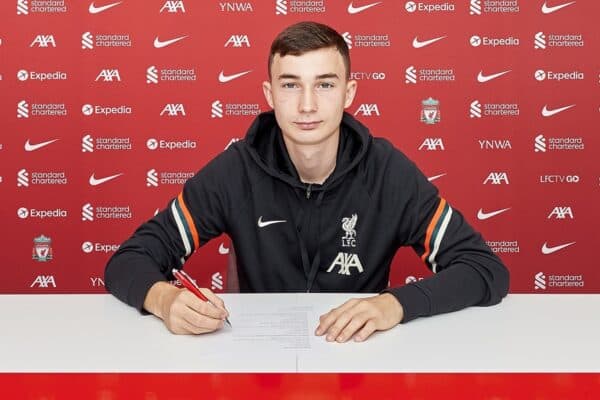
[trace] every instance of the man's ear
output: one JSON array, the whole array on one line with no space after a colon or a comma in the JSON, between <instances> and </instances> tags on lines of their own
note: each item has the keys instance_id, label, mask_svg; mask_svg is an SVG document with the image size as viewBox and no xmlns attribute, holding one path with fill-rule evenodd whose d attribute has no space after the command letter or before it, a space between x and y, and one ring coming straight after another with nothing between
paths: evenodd
<instances>
[{"instance_id":1,"label":"man's ear","mask_svg":"<svg viewBox=\"0 0 600 400\"><path fill-rule=\"evenodd\" d=\"M262 85L264 95L267 102L271 108L274 108L272 94L271 83L268 81L264 81Z\"/></svg>"},{"instance_id":2,"label":"man's ear","mask_svg":"<svg viewBox=\"0 0 600 400\"><path fill-rule=\"evenodd\" d=\"M356 80L349 80L346 85L346 89L345 98L344 108L348 108L352 103L356 94L357 89L357 85L358 85Z\"/></svg>"}]
</instances>

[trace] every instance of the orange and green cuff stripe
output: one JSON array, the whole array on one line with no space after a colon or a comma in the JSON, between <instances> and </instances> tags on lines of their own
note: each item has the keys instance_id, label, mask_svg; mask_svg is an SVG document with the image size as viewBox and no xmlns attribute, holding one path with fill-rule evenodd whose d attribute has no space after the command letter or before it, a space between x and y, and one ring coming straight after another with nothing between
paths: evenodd
<instances>
[{"instance_id":1,"label":"orange and green cuff stripe","mask_svg":"<svg viewBox=\"0 0 600 400\"><path fill-rule=\"evenodd\" d=\"M444 198L440 198L440 201L432 219L427 228L424 245L426 251L422 254L421 258L435 274L437 271L437 262L436 257L439 251L440 245L448 226L452 215L452 209Z\"/></svg>"},{"instance_id":2,"label":"orange and green cuff stripe","mask_svg":"<svg viewBox=\"0 0 600 400\"><path fill-rule=\"evenodd\" d=\"M191 255L194 250L199 247L199 238L198 233L190 212L183 198L183 194L181 192L171 205L171 211L175 220L180 236L185 248L185 257Z\"/></svg>"}]
</instances>

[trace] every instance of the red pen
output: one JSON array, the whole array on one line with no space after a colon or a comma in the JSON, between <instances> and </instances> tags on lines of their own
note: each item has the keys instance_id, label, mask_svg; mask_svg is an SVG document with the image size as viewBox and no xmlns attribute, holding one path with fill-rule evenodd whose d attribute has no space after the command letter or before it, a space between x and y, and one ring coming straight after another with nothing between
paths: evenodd
<instances>
[{"instance_id":1,"label":"red pen","mask_svg":"<svg viewBox=\"0 0 600 400\"><path fill-rule=\"evenodd\" d=\"M183 286L189 290L199 298L202 300L214 305L201 291L192 278L184 271L173 268L172 271L173 275L183 284ZM225 321L231 328L232 326L230 322L226 316Z\"/></svg>"}]
</instances>

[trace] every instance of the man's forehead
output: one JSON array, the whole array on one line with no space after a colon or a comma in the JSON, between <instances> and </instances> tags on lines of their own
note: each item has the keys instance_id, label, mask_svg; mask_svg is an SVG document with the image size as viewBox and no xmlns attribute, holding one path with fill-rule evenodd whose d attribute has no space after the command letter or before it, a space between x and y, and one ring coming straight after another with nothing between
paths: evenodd
<instances>
[{"instance_id":1,"label":"man's forehead","mask_svg":"<svg viewBox=\"0 0 600 400\"><path fill-rule=\"evenodd\" d=\"M276 71L277 75L286 74L305 75L308 71L312 75L317 75L333 73L340 73L342 76L345 68L342 55L334 48L327 48L305 52L301 55L294 55L288 54L282 57L280 54L275 54L273 58L272 70Z\"/></svg>"}]
</instances>

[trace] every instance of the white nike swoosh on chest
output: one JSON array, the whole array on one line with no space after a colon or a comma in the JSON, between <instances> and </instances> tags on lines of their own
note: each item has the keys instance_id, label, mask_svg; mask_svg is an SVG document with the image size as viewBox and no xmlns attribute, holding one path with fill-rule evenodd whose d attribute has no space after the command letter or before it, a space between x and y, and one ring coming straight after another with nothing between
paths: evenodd
<instances>
[{"instance_id":1,"label":"white nike swoosh on chest","mask_svg":"<svg viewBox=\"0 0 600 400\"><path fill-rule=\"evenodd\" d=\"M274 224L288 222L285 220L280 220L264 221L262 220L262 216L260 216L257 222L258 227L261 228Z\"/></svg>"}]
</instances>

